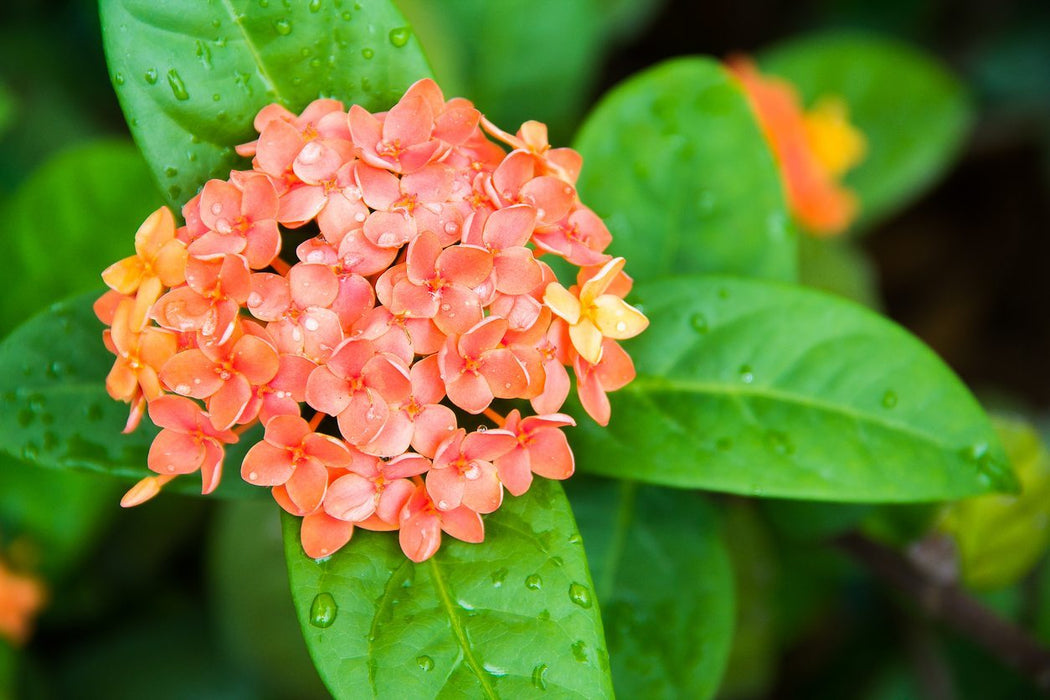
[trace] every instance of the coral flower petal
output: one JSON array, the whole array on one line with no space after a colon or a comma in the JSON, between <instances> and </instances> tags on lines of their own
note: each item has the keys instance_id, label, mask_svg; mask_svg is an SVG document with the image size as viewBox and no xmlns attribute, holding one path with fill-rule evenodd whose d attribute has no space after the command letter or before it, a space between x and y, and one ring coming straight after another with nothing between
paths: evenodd
<instances>
[{"instance_id":1,"label":"coral flower petal","mask_svg":"<svg viewBox=\"0 0 1050 700\"><path fill-rule=\"evenodd\" d=\"M333 481L329 488L324 500L324 511L335 518L350 522L359 522L369 517L375 512L377 503L376 494L376 483L355 473L348 473Z\"/></svg>"},{"instance_id":2,"label":"coral flower petal","mask_svg":"<svg viewBox=\"0 0 1050 700\"><path fill-rule=\"evenodd\" d=\"M277 486L286 483L296 468L290 452L286 449L275 446L265 441L260 441L251 447L245 456L241 469L241 477L249 483L259 486Z\"/></svg>"},{"instance_id":3,"label":"coral flower petal","mask_svg":"<svg viewBox=\"0 0 1050 700\"><path fill-rule=\"evenodd\" d=\"M439 518L434 514L420 513L402 520L399 532L399 543L406 556L414 562L420 563L430 558L439 549L441 542L441 530Z\"/></svg>"},{"instance_id":4,"label":"coral flower petal","mask_svg":"<svg viewBox=\"0 0 1050 700\"><path fill-rule=\"evenodd\" d=\"M304 551L311 558L318 559L330 556L348 543L352 536L354 528L354 524L333 518L322 510L305 515L302 522L300 537Z\"/></svg>"},{"instance_id":5,"label":"coral flower petal","mask_svg":"<svg viewBox=\"0 0 1050 700\"><path fill-rule=\"evenodd\" d=\"M303 512L312 512L320 506L324 498L328 484L328 471L320 461L312 457L306 457L297 463L292 475L284 485L290 500Z\"/></svg>"},{"instance_id":6,"label":"coral flower petal","mask_svg":"<svg viewBox=\"0 0 1050 700\"><path fill-rule=\"evenodd\" d=\"M197 440L191 435L166 429L160 432L153 441L149 450L147 462L150 469L160 474L188 474L197 470L205 458L205 448L201 441Z\"/></svg>"},{"instance_id":7,"label":"coral flower petal","mask_svg":"<svg viewBox=\"0 0 1050 700\"><path fill-rule=\"evenodd\" d=\"M484 527L482 519L478 513L465 506L441 513L441 527L446 533L455 538L468 543L481 543L484 539Z\"/></svg>"},{"instance_id":8,"label":"coral flower petal","mask_svg":"<svg viewBox=\"0 0 1050 700\"><path fill-rule=\"evenodd\" d=\"M241 374L232 374L208 400L209 411L212 425L218 430L226 430L232 427L238 420L244 411L252 397L252 387L248 380Z\"/></svg>"},{"instance_id":9,"label":"coral flower petal","mask_svg":"<svg viewBox=\"0 0 1050 700\"><path fill-rule=\"evenodd\" d=\"M464 478L455 467L437 468L436 466L426 474L426 487L429 495L439 510L446 511L457 507L462 503L464 491Z\"/></svg>"}]
</instances>

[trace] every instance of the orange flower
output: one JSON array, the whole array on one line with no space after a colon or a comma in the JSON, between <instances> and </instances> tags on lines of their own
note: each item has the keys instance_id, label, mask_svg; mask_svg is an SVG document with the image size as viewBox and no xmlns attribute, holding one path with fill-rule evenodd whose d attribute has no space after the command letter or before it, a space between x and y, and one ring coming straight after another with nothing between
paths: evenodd
<instances>
[{"instance_id":1,"label":"orange flower","mask_svg":"<svg viewBox=\"0 0 1050 700\"><path fill-rule=\"evenodd\" d=\"M187 253L185 244L175 238L174 217L168 207L161 207L148 217L136 232L135 239L136 254L111 265L102 274L103 279L110 288L122 294L136 296L136 302L131 318L131 326L134 331L144 327L149 309L163 293L164 288L177 286L185 280Z\"/></svg>"},{"instance_id":2,"label":"orange flower","mask_svg":"<svg viewBox=\"0 0 1050 700\"><path fill-rule=\"evenodd\" d=\"M43 584L35 578L13 572L0 559L0 636L15 644L23 644L29 636L33 619L46 601L46 594Z\"/></svg>"},{"instance_id":3,"label":"orange flower","mask_svg":"<svg viewBox=\"0 0 1050 700\"><path fill-rule=\"evenodd\" d=\"M751 60L738 56L729 58L728 68L740 80L758 120L779 164L790 208L798 221L813 234L823 236L838 234L845 230L856 218L858 203L854 193L840 184L839 179L862 160L866 151L866 141L863 134L849 123L847 106L840 98L824 97L808 112L804 112L794 86L785 80L760 74Z\"/></svg>"}]
</instances>

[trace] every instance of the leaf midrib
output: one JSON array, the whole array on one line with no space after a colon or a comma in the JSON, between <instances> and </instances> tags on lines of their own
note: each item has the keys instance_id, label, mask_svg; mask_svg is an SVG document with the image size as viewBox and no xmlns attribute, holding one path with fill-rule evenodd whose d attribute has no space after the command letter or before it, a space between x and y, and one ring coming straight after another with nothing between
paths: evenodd
<instances>
[{"instance_id":1,"label":"leaf midrib","mask_svg":"<svg viewBox=\"0 0 1050 700\"><path fill-rule=\"evenodd\" d=\"M258 50L242 22L242 16L237 14L232 6L230 0L221 0L223 6L240 33L247 49L254 63L258 73L268 87L267 92L271 93L277 100L288 107L290 102L280 92L266 67Z\"/></svg>"},{"instance_id":2,"label":"leaf midrib","mask_svg":"<svg viewBox=\"0 0 1050 700\"><path fill-rule=\"evenodd\" d=\"M926 443L943 450L957 449L960 445L953 445L937 440L933 435L919 431L908 425L883 419L873 414L851 407L819 400L809 396L791 393L766 387L746 387L735 385L677 379L658 378L645 375L640 375L623 391L627 394L636 393L657 393L662 391L758 398L768 399L823 412L843 415L861 423L873 425L909 436L920 442Z\"/></svg>"},{"instance_id":3,"label":"leaf midrib","mask_svg":"<svg viewBox=\"0 0 1050 700\"><path fill-rule=\"evenodd\" d=\"M455 608L439 565L433 556L429 560L435 588L449 620L451 629L464 654L464 658L468 666L478 679L485 696L494 700L498 699L498 695L490 684L487 673L474 655L461 620Z\"/></svg>"}]
</instances>

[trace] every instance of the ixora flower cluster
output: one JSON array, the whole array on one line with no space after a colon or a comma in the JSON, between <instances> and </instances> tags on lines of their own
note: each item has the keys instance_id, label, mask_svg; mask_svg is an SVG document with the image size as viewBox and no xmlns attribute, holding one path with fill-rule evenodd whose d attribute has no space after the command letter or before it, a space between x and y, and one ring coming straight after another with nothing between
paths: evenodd
<instances>
[{"instance_id":1,"label":"ixora flower cluster","mask_svg":"<svg viewBox=\"0 0 1050 700\"><path fill-rule=\"evenodd\" d=\"M111 397L131 403L129 432L146 412L161 430L151 446L147 464L157 475L144 478L121 500L125 507L145 502L176 476L201 471L205 494L217 488L226 447L256 422L265 426L264 438L246 452L240 475L251 484L270 488L281 508L302 518L301 541L307 554L318 559L346 545L355 527L399 531L400 546L413 561L426 560L439 548L442 532L475 543L484 539L482 515L499 509L505 488L516 496L528 490L534 475L563 480L574 472L574 459L562 429L575 421L559 411L569 392L571 366L582 406L601 425L609 421L607 394L634 379L634 364L617 343L644 330L648 319L622 300L632 282L622 271L625 260L604 254L611 236L599 217L579 201L574 186L582 160L573 150L549 147L545 125L529 121L513 136L492 125L465 99L446 100L433 80L415 83L389 112L375 114L331 100L316 100L298 116L275 104L262 109L253 122L260 138L237 149L252 159L252 171L232 171L228 180L211 180L183 209L184 227L164 207L148 217L135 236L136 253L102 273L110 289L96 304L107 347L118 356L106 384ZM555 255L578 267L578 283L566 290L538 255ZM490 406L495 399L526 399L536 415L499 414ZM279 255L297 240L292 264ZM506 153L486 132L513 149Z\"/></svg>"},{"instance_id":2,"label":"ixora flower cluster","mask_svg":"<svg viewBox=\"0 0 1050 700\"><path fill-rule=\"evenodd\" d=\"M779 164L789 205L794 215L807 231L818 236L831 236L844 232L856 218L859 205L855 194L841 184L842 177L864 159L868 144L863 134L849 122L847 105L840 97L824 96L808 111L804 111L795 87L786 80L761 74L751 60L743 56L733 56L727 62L728 68L740 80L761 128Z\"/></svg>"}]
</instances>

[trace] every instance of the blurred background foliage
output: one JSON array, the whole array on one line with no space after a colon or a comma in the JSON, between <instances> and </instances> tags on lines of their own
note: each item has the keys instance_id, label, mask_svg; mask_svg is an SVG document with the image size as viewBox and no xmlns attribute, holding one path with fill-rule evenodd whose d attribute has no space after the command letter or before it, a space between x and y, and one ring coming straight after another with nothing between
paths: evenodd
<instances>
[{"instance_id":1,"label":"blurred background foliage","mask_svg":"<svg viewBox=\"0 0 1050 700\"><path fill-rule=\"evenodd\" d=\"M698 3L685 0L401 0L449 95L467 95L497 123L510 128L530 117L550 123L553 143L567 143L600 93L638 70L678 55L761 51L809 32L832 29L866 30L898 39L940 58L970 89L978 117L954 168L906 210L879 221L863 240L819 245L804 239L803 275L884 310L931 345L985 400L1016 417L1000 425L1023 482L1035 485L1021 500L991 496L951 507L880 508L712 497L725 531L738 599L735 642L721 693L726 697L1025 697L1032 687L982 650L924 618L827 542L856 526L901 548L934 530L955 535L964 579L994 609L1050 644L1050 571L1046 558L1047 456L1042 444L1050 432L1050 274L1050 70L1050 6L1037 0L936 2L833 0ZM24 655L0 642L0 697L323 697L293 619L275 509L254 503L219 503L164 495L149 507L125 512L115 507L122 485L37 471L5 456L0 464L0 546L6 557L47 579L51 600ZM0 196L8 290L0 299L0 334L61 297L99 287L97 271L130 251L130 236L160 198L131 142L105 68L96 7L90 0L7 0L0 11Z\"/></svg>"}]
</instances>

